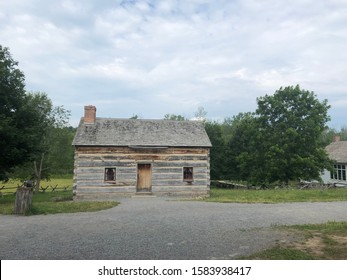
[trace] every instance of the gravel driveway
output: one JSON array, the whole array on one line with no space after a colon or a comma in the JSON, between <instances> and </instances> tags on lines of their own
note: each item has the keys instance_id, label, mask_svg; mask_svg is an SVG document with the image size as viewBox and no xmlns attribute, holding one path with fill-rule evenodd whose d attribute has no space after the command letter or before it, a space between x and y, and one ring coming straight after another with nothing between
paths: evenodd
<instances>
[{"instance_id":1,"label":"gravel driveway","mask_svg":"<svg viewBox=\"0 0 347 280\"><path fill-rule=\"evenodd\" d=\"M24 217L0 215L0 259L130 259L234 259L273 246L276 242L290 238L285 232L272 228L273 225L288 225L310 223L321 223L329 221L347 221L347 202L309 203L263 204L212 203L192 201L177 201L154 197L152 198L135 198L121 199L121 204L113 209L87 213L45 215Z\"/></svg>"}]
</instances>

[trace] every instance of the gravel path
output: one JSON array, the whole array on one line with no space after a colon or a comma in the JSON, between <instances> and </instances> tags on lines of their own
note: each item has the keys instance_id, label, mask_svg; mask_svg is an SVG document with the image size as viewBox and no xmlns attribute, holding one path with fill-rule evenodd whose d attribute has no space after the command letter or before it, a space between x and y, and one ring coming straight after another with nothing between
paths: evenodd
<instances>
[{"instance_id":1,"label":"gravel path","mask_svg":"<svg viewBox=\"0 0 347 280\"><path fill-rule=\"evenodd\" d=\"M276 242L290 238L285 232L274 229L272 225L287 225L311 223L321 223L329 221L347 221L347 202L309 203L263 204L210 203L192 201L175 201L155 198L136 198L122 199L120 205L112 209L91 213L61 214L33 216L25 217L0 215L0 259L139 259L234 259L273 246Z\"/></svg>"}]
</instances>

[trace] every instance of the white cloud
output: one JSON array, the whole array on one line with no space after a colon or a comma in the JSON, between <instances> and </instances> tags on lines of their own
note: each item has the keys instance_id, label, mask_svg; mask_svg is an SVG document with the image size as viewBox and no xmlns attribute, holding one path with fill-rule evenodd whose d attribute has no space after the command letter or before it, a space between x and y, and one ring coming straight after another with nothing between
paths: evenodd
<instances>
[{"instance_id":1,"label":"white cloud","mask_svg":"<svg viewBox=\"0 0 347 280\"><path fill-rule=\"evenodd\" d=\"M9 47L14 58L25 73L28 90L45 90L54 101L71 109L73 117L80 116L82 102L99 104L98 114L112 116L115 101L120 109L115 116L120 117L136 113L146 117L161 117L166 113L177 113L188 116L199 106L205 107L210 118L231 116L240 112L254 110L256 97L272 93L281 86L300 84L302 88L314 91L321 98L327 98L337 109L346 105L341 101L347 90L347 54L345 50L347 43L347 2L335 0L330 1L296 0L289 2L244 0L240 1L173 1L69 1L49 2L41 0L14 1L0 1L0 43Z\"/></svg>"}]
</instances>

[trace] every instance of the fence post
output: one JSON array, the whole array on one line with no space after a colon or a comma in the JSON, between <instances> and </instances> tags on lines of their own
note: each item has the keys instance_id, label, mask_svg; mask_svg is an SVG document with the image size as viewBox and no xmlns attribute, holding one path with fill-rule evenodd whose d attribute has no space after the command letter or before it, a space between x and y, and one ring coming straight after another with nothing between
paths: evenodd
<instances>
[{"instance_id":1,"label":"fence post","mask_svg":"<svg viewBox=\"0 0 347 280\"><path fill-rule=\"evenodd\" d=\"M14 214L26 214L31 207L32 203L33 191L33 187L31 187L21 186L17 188L15 204L14 209Z\"/></svg>"}]
</instances>

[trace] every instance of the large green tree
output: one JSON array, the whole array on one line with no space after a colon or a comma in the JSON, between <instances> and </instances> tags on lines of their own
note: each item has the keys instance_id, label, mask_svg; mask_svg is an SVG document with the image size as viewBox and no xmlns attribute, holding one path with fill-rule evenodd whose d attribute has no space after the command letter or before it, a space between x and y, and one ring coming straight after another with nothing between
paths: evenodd
<instances>
[{"instance_id":1,"label":"large green tree","mask_svg":"<svg viewBox=\"0 0 347 280\"><path fill-rule=\"evenodd\" d=\"M25 178L32 175L37 178L37 188L44 169L44 161L58 143L62 141L68 145L61 154L71 150L71 143L68 144L66 139L63 141L60 133L67 125L70 112L64 109L62 106L54 107L51 101L45 93L37 92L25 93L25 78L23 73L18 68L18 62L13 60L8 48L5 48L0 45L0 179L4 179L10 174ZM54 158L53 153L49 159L52 164ZM71 133L64 137L71 140ZM69 163L71 157L69 152ZM59 160L64 162L60 156ZM55 155L59 154L55 151Z\"/></svg>"},{"instance_id":2,"label":"large green tree","mask_svg":"<svg viewBox=\"0 0 347 280\"><path fill-rule=\"evenodd\" d=\"M272 95L266 95L257 99L258 107L256 111L256 116L258 128L259 150L257 160L257 168L258 173L253 176L258 182L272 182L279 181L288 183L289 180L308 179L319 179L322 169L329 167L331 163L324 149L324 144L321 140L321 135L326 128L326 124L329 119L328 111L329 107L327 100L320 101L314 93L306 90L301 89L298 85L281 88ZM248 166L249 170L252 170L253 166Z\"/></svg>"},{"instance_id":3,"label":"large green tree","mask_svg":"<svg viewBox=\"0 0 347 280\"><path fill-rule=\"evenodd\" d=\"M30 138L33 146L30 152L30 156L27 160L17 164L15 169L10 175L13 177L25 179L31 177L35 182L35 190L37 193L40 187L40 182L43 178L47 179L50 174L58 174L67 173L66 171L71 169L71 159L73 154L71 145L72 137L67 127L68 119L70 112L64 109L62 106L54 107L46 93L38 92L31 92L26 94L24 108L26 108L25 118L30 120L30 124L25 129L26 133Z\"/></svg>"},{"instance_id":4,"label":"large green tree","mask_svg":"<svg viewBox=\"0 0 347 280\"><path fill-rule=\"evenodd\" d=\"M9 49L0 45L0 175L1 179L5 178L7 172L17 165L29 159L31 154L35 147L35 144L31 136L29 127L32 125L33 120L28 117L28 113L25 106L26 102L25 87L25 78L23 72L19 70L18 63L12 57L9 51Z\"/></svg>"},{"instance_id":5,"label":"large green tree","mask_svg":"<svg viewBox=\"0 0 347 280\"><path fill-rule=\"evenodd\" d=\"M35 125L31 127L32 131L32 135L35 135L37 142L37 149L32 159L33 164L32 168L35 181L35 191L38 192L42 177L47 177L50 173L54 172L47 163L47 158L52 152L52 151L58 143L56 140L62 128L67 125L68 119L70 113L61 106L59 107L54 107L50 99L46 93L36 92L27 94L27 106L31 108L32 118L36 118Z\"/></svg>"},{"instance_id":6,"label":"large green tree","mask_svg":"<svg viewBox=\"0 0 347 280\"><path fill-rule=\"evenodd\" d=\"M240 113L229 120L230 124L229 128L228 147L227 153L228 157L227 163L226 163L229 168L229 178L235 180L242 180L251 182L256 181L258 174L262 172L262 158L261 160L262 153L261 136L256 117L255 117L254 113L247 112L249 113Z\"/></svg>"},{"instance_id":7,"label":"large green tree","mask_svg":"<svg viewBox=\"0 0 347 280\"><path fill-rule=\"evenodd\" d=\"M73 173L74 159L74 149L71 144L73 140L76 130L75 128L66 126L64 127L55 127L51 130L50 139L50 144L49 148L47 152L47 159L44 166L47 166L49 175L59 176Z\"/></svg>"},{"instance_id":8,"label":"large green tree","mask_svg":"<svg viewBox=\"0 0 347 280\"><path fill-rule=\"evenodd\" d=\"M210 175L212 180L227 179L228 169L226 163L227 157L225 141L223 140L222 133L222 126L220 123L213 121L205 121L204 126L212 145L210 152L210 170L211 174Z\"/></svg>"}]
</instances>

